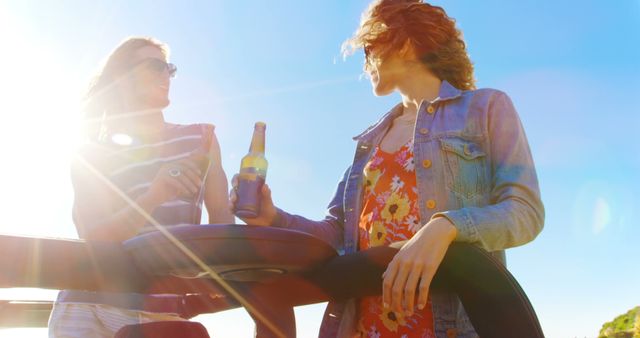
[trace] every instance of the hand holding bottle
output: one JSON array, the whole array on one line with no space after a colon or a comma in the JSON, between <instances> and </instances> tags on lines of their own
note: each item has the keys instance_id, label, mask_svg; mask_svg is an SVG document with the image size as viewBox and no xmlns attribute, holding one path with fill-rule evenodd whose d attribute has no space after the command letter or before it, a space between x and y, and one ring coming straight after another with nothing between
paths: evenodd
<instances>
[{"instance_id":1,"label":"hand holding bottle","mask_svg":"<svg viewBox=\"0 0 640 338\"><path fill-rule=\"evenodd\" d=\"M251 143L248 154L242 158L239 174L235 175L232 181L233 190L231 190L230 197L232 209L236 216L240 218L248 224L257 225L271 225L276 214L275 209L270 197L270 191L265 185L268 163L265 157L265 137L266 125L262 122L256 122L254 128Z\"/></svg>"},{"instance_id":2,"label":"hand holding bottle","mask_svg":"<svg viewBox=\"0 0 640 338\"><path fill-rule=\"evenodd\" d=\"M267 184L263 184L260 191L259 204L260 205L259 212L256 217L244 217L239 215L235 215L247 224L250 225L269 226L273 225L277 217L277 210L273 202L271 195L271 190ZM237 174L232 177L232 188L229 194L229 207L232 211L236 210L236 204L238 196L237 192L239 175Z\"/></svg>"},{"instance_id":3,"label":"hand holding bottle","mask_svg":"<svg viewBox=\"0 0 640 338\"><path fill-rule=\"evenodd\" d=\"M255 125L248 154L242 158L238 178L237 186L235 189L237 198L234 204L235 208L233 211L239 218L255 218L259 214L261 189L266 179L268 163L265 157L265 137L266 125L262 122L256 122Z\"/></svg>"}]
</instances>

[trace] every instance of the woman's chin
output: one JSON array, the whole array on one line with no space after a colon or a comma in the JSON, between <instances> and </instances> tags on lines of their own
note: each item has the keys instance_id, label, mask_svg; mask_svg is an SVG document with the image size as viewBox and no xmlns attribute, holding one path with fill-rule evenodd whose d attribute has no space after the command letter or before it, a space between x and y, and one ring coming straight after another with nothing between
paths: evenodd
<instances>
[{"instance_id":1,"label":"woman's chin","mask_svg":"<svg viewBox=\"0 0 640 338\"><path fill-rule=\"evenodd\" d=\"M153 101L152 105L155 108L163 109L169 106L170 102L170 100L169 99L165 97L166 98L160 98Z\"/></svg>"},{"instance_id":2,"label":"woman's chin","mask_svg":"<svg viewBox=\"0 0 640 338\"><path fill-rule=\"evenodd\" d=\"M385 96L391 94L393 91L393 89L381 87L382 86L373 86L373 94L376 96Z\"/></svg>"}]
</instances>

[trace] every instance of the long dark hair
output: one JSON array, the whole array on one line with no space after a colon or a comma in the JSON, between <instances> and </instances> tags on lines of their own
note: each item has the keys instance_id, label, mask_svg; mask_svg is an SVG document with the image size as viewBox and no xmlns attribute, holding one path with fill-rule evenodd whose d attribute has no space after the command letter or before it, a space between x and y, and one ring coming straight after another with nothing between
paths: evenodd
<instances>
[{"instance_id":1,"label":"long dark hair","mask_svg":"<svg viewBox=\"0 0 640 338\"><path fill-rule=\"evenodd\" d=\"M84 97L84 129L86 133L86 137L91 140L98 139L108 120L114 117L110 115L114 112L122 111L123 105L123 100L119 82L124 79L130 69L134 53L142 47L150 46L157 47L167 58L169 53L168 47L163 43L152 37L129 37L120 43L111 53L107 58L100 70L93 78Z\"/></svg>"}]
</instances>

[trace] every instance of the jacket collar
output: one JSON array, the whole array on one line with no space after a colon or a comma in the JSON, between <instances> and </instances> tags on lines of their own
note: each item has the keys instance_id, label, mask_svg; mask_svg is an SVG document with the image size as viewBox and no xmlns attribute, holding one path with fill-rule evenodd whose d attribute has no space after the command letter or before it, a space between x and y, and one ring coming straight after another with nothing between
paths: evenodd
<instances>
[{"instance_id":1,"label":"jacket collar","mask_svg":"<svg viewBox=\"0 0 640 338\"><path fill-rule=\"evenodd\" d=\"M455 99L461 96L463 92L462 90L458 89L445 80L443 80L440 87L439 92L439 96L434 101L434 102L439 101L445 101Z\"/></svg>"},{"instance_id":2,"label":"jacket collar","mask_svg":"<svg viewBox=\"0 0 640 338\"><path fill-rule=\"evenodd\" d=\"M367 142L374 136L380 132L387 129L393 120L402 113L402 103L399 103L384 115L374 124L369 127L361 133L353 138L353 140ZM447 81L443 80L440 85L438 97L434 99L431 103L452 100L462 96L462 91L456 88Z\"/></svg>"}]
</instances>

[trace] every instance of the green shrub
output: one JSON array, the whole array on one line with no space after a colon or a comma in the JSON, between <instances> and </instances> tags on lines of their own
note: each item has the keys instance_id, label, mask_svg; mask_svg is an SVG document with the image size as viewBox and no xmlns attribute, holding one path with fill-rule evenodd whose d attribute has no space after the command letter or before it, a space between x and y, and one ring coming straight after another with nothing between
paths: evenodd
<instances>
[{"instance_id":1,"label":"green shrub","mask_svg":"<svg viewBox=\"0 0 640 338\"><path fill-rule=\"evenodd\" d=\"M624 314L616 317L613 321L603 324L598 337L601 338L610 338L627 337L640 338L640 305L630 310Z\"/></svg>"}]
</instances>

